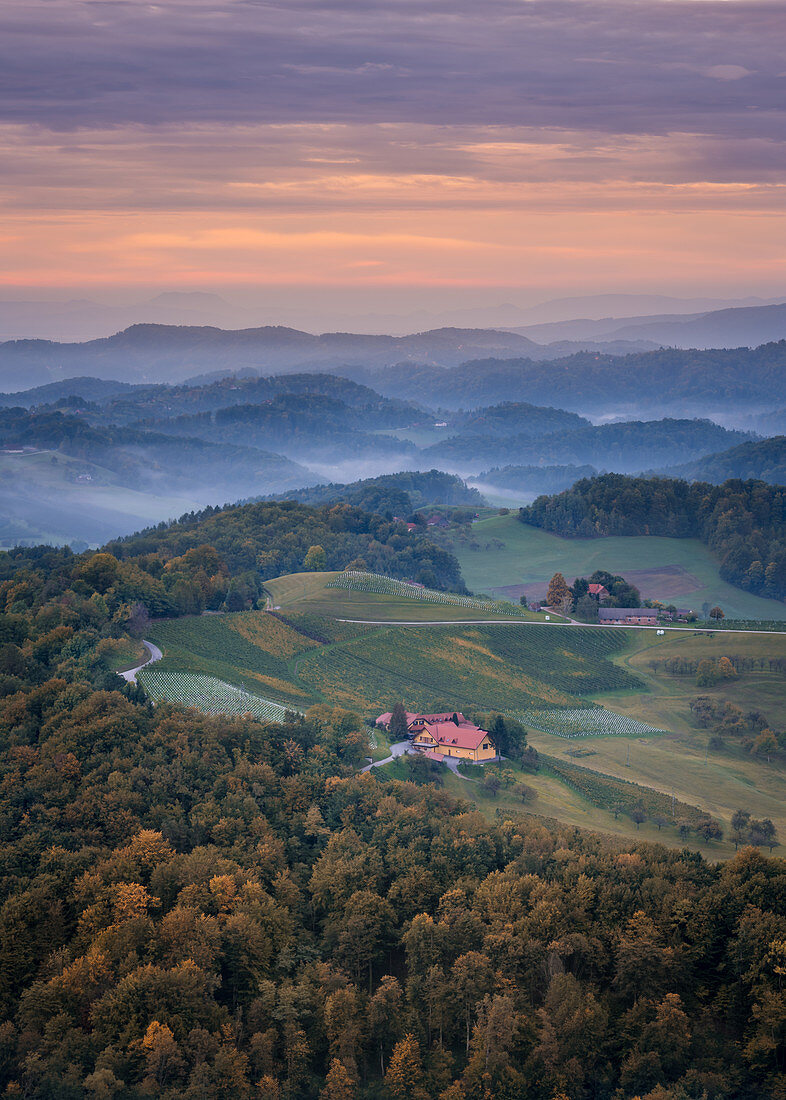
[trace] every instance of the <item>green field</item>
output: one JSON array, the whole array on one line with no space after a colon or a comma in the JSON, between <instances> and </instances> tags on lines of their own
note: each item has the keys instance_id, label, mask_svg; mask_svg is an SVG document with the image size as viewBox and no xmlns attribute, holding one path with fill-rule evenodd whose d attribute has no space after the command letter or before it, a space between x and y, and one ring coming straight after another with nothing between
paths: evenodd
<instances>
[{"instance_id":1,"label":"green field","mask_svg":"<svg viewBox=\"0 0 786 1100\"><path fill-rule=\"evenodd\" d=\"M527 587L529 596L545 596L548 581L555 572L562 572L570 584L577 575L588 576L598 568L621 574L639 587L644 597L700 610L704 602L722 607L728 618L786 620L786 604L752 595L726 583L720 578L717 560L708 548L697 540L653 537L626 537L595 539L564 539L519 522L515 513L477 521L468 535L450 532L439 540L458 557L467 587L473 591L518 598L515 589L519 586Z\"/></svg>"},{"instance_id":2,"label":"green field","mask_svg":"<svg viewBox=\"0 0 786 1100\"><path fill-rule=\"evenodd\" d=\"M630 691L644 686L636 674L609 659L625 649L626 633L572 627L569 637L557 628L541 624L496 623L469 625L357 626L287 609L280 613L258 612L192 617L157 623L150 631L151 640L161 647L165 659L155 666L160 670L211 675L286 705L302 707L325 700L366 713L388 709L397 699L427 711L457 707L519 711L533 707L578 706L580 697L603 690ZM287 615L284 623L276 615Z\"/></svg>"},{"instance_id":3,"label":"green field","mask_svg":"<svg viewBox=\"0 0 786 1100\"><path fill-rule=\"evenodd\" d=\"M509 621L512 616L483 608L479 609L423 601L396 595L383 595L326 587L331 582L342 575L338 572L292 574L265 582L265 589L269 594L270 606L285 610L303 610L326 617L391 622L456 622L496 620ZM540 614L523 612L518 617L530 621L542 622L544 617Z\"/></svg>"},{"instance_id":4,"label":"green field","mask_svg":"<svg viewBox=\"0 0 786 1100\"><path fill-rule=\"evenodd\" d=\"M757 818L770 817L786 840L786 778L781 758L768 763L730 742L721 750L708 751L708 732L692 724L689 701L702 692L764 713L775 730L786 725L786 681L782 672L770 670L768 659L786 659L786 635L673 631L660 638L652 631L619 630L506 621L484 624L361 625L341 622L337 618L406 619L417 601L324 588L327 575L307 574L275 580L267 586L281 610L185 618L154 624L150 636L165 652L157 671L212 676L281 705L304 709L319 701L344 706L370 717L401 699L414 709L502 710L521 715L528 711L590 708L598 704L662 732L651 732L636 725L597 737L593 710L577 737L560 728L559 735L530 725L529 743L553 760L648 788L647 806L674 799L720 820L727 839L707 843L694 834L683 840L672 825L659 830L650 818L637 829L629 816L613 817L609 799L573 786L565 768L546 769L522 779L537 792L535 801L525 807L505 790L493 799L477 785L446 773L445 787L475 801L485 813L524 811L610 833L690 847L716 859L732 853L728 822L736 809L747 809ZM676 676L663 670L667 657L701 658L726 656L760 658L765 667L709 689L697 689L694 676ZM388 746L381 741L372 756L382 759Z\"/></svg>"}]
</instances>

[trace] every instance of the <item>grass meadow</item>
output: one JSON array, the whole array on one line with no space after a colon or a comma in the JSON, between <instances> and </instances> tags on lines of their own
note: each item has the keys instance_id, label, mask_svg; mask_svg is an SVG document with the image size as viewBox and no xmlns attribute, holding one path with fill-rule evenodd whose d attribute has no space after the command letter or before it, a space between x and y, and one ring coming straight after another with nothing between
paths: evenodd
<instances>
[{"instance_id":1,"label":"grass meadow","mask_svg":"<svg viewBox=\"0 0 786 1100\"><path fill-rule=\"evenodd\" d=\"M458 557L467 586L474 592L515 595L511 590L521 586L531 596L544 595L549 580L555 572L562 572L570 584L577 575L588 576L598 568L621 574L639 587L644 597L700 610L704 602L722 607L728 618L786 620L786 605L778 601L764 599L727 584L720 578L717 559L699 540L652 537L628 537L593 539L565 539L520 523L515 513L478 520L465 538L452 532L441 541Z\"/></svg>"}]
</instances>

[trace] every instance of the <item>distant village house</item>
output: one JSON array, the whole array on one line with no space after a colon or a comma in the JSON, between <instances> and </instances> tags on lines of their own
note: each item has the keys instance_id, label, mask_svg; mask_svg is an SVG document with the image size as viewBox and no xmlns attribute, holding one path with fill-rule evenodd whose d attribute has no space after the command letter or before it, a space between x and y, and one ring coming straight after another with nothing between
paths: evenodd
<instances>
[{"instance_id":1,"label":"distant village house","mask_svg":"<svg viewBox=\"0 0 786 1100\"><path fill-rule=\"evenodd\" d=\"M598 613L601 624L608 625L640 625L653 626L657 625L658 619L657 609L639 608L600 608Z\"/></svg>"}]
</instances>

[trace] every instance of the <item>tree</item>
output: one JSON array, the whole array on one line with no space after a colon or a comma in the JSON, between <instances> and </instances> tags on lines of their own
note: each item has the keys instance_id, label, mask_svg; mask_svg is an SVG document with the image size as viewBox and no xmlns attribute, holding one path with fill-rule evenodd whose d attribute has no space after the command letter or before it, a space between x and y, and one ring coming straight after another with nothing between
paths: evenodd
<instances>
[{"instance_id":1,"label":"tree","mask_svg":"<svg viewBox=\"0 0 786 1100\"><path fill-rule=\"evenodd\" d=\"M749 832L750 843L757 847L767 846L770 851L777 845L777 831L775 825L770 819L758 820L754 819L750 821Z\"/></svg>"},{"instance_id":2,"label":"tree","mask_svg":"<svg viewBox=\"0 0 786 1100\"><path fill-rule=\"evenodd\" d=\"M722 838L723 834L720 824L710 816L706 816L699 821L697 828L698 832L703 836L708 843L713 840L718 840Z\"/></svg>"},{"instance_id":3,"label":"tree","mask_svg":"<svg viewBox=\"0 0 786 1100\"><path fill-rule=\"evenodd\" d=\"M718 622L725 618L725 614L719 606L715 606L710 610L709 615L710 617Z\"/></svg>"},{"instance_id":4,"label":"tree","mask_svg":"<svg viewBox=\"0 0 786 1100\"><path fill-rule=\"evenodd\" d=\"M719 680L719 673L718 666L714 660L710 659L704 659L699 662L697 673L697 686L704 687L714 686Z\"/></svg>"},{"instance_id":5,"label":"tree","mask_svg":"<svg viewBox=\"0 0 786 1100\"><path fill-rule=\"evenodd\" d=\"M493 987L493 972L487 956L475 951L470 951L456 959L452 969L454 989L464 1012L466 1029L466 1049L469 1053L473 1012L480 1001Z\"/></svg>"},{"instance_id":6,"label":"tree","mask_svg":"<svg viewBox=\"0 0 786 1100\"><path fill-rule=\"evenodd\" d=\"M320 1093L320 1100L352 1100L355 1095L355 1089L353 1081L347 1069L339 1059L333 1058L325 1080L325 1085Z\"/></svg>"},{"instance_id":7,"label":"tree","mask_svg":"<svg viewBox=\"0 0 786 1100\"><path fill-rule=\"evenodd\" d=\"M738 675L729 658L724 656L718 662L718 672L721 679L726 680L734 680L738 678Z\"/></svg>"},{"instance_id":8,"label":"tree","mask_svg":"<svg viewBox=\"0 0 786 1100\"><path fill-rule=\"evenodd\" d=\"M373 963L384 955L390 944L395 923L395 915L389 902L370 890L360 890L353 893L346 904L341 921L341 931L339 935L339 952L359 979L362 969L368 968L369 986L371 991L373 972Z\"/></svg>"},{"instance_id":9,"label":"tree","mask_svg":"<svg viewBox=\"0 0 786 1100\"><path fill-rule=\"evenodd\" d=\"M528 607L528 603L526 595L522 594L519 598L519 603L522 608L527 609Z\"/></svg>"},{"instance_id":10,"label":"tree","mask_svg":"<svg viewBox=\"0 0 786 1100\"><path fill-rule=\"evenodd\" d=\"M585 593L576 601L575 610L576 617L585 622L597 622L599 606L597 599Z\"/></svg>"},{"instance_id":11,"label":"tree","mask_svg":"<svg viewBox=\"0 0 786 1100\"><path fill-rule=\"evenodd\" d=\"M756 754L761 755L766 755L767 762L770 763L770 755L778 750L778 742L772 730L764 729L754 742L753 749Z\"/></svg>"},{"instance_id":12,"label":"tree","mask_svg":"<svg viewBox=\"0 0 786 1100\"><path fill-rule=\"evenodd\" d=\"M308 550L303 563L304 571L324 571L326 564L326 553L324 549L321 545L311 545Z\"/></svg>"},{"instance_id":13,"label":"tree","mask_svg":"<svg viewBox=\"0 0 786 1100\"><path fill-rule=\"evenodd\" d=\"M632 809L630 816L635 823L638 830L641 823L646 820L646 813L644 809L641 805L637 805Z\"/></svg>"},{"instance_id":14,"label":"tree","mask_svg":"<svg viewBox=\"0 0 786 1100\"><path fill-rule=\"evenodd\" d=\"M567 612L572 605L573 597L571 591L566 582L563 574L558 572L554 574L549 584L547 594L547 603L551 607L562 612Z\"/></svg>"},{"instance_id":15,"label":"tree","mask_svg":"<svg viewBox=\"0 0 786 1100\"><path fill-rule=\"evenodd\" d=\"M423 1080L423 1068L419 1045L415 1037L409 1032L394 1047L385 1077L386 1086L397 1100L412 1100L420 1094Z\"/></svg>"},{"instance_id":16,"label":"tree","mask_svg":"<svg viewBox=\"0 0 786 1100\"><path fill-rule=\"evenodd\" d=\"M732 835L736 850L743 839L751 817L750 811L739 809L732 815L731 821Z\"/></svg>"},{"instance_id":17,"label":"tree","mask_svg":"<svg viewBox=\"0 0 786 1100\"><path fill-rule=\"evenodd\" d=\"M399 1027L403 998L400 984L394 976L386 975L382 979L378 989L368 1003L367 1016L371 1039L376 1042L380 1061L380 1074L384 1076L385 1068L385 1047L400 1034Z\"/></svg>"},{"instance_id":18,"label":"tree","mask_svg":"<svg viewBox=\"0 0 786 1100\"><path fill-rule=\"evenodd\" d=\"M398 740L405 738L408 732L407 714L404 707L403 703L397 701L392 708L389 726L389 731L392 737Z\"/></svg>"},{"instance_id":19,"label":"tree","mask_svg":"<svg viewBox=\"0 0 786 1100\"><path fill-rule=\"evenodd\" d=\"M493 798L496 798L502 784L500 777L494 773L489 773L483 778L481 785L483 790Z\"/></svg>"}]
</instances>

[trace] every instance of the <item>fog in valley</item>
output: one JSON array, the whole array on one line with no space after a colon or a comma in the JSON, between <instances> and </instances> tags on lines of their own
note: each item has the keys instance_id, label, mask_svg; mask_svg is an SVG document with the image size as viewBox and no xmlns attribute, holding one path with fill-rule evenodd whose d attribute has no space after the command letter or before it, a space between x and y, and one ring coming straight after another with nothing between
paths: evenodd
<instances>
[{"instance_id":1,"label":"fog in valley","mask_svg":"<svg viewBox=\"0 0 786 1100\"><path fill-rule=\"evenodd\" d=\"M518 329L446 328L405 335L329 333L320 336L284 327L237 329L143 323L107 337L64 343L33 339L0 343L0 502L0 542L5 546L46 542L83 548L204 508L330 485L330 499L343 499L361 481L408 471L439 471L461 479L490 505L517 507L605 472L644 473L716 483L734 477L782 482L785 463L786 399L777 407L786 353L784 340L749 339L749 346L732 346L730 338L754 329L765 337L786 335L786 307L765 302L697 313L687 307L649 315L638 299L639 316L581 321L555 315L555 304ZM717 347L664 347L655 342L609 349L607 338L640 331L674 334L677 324L717 339ZM215 303L187 295L156 304L162 316L187 308L215 313ZM40 302L42 331L53 322ZM575 338L537 343L532 335ZM587 314L600 305L588 298Z\"/></svg>"}]
</instances>

